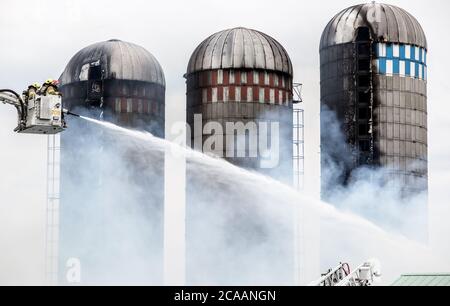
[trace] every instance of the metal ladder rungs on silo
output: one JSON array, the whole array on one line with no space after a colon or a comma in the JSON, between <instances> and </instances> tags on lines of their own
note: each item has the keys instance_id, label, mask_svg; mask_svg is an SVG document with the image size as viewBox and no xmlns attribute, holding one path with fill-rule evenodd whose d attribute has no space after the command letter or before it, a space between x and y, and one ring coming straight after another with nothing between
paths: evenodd
<instances>
[{"instance_id":1,"label":"metal ladder rungs on silo","mask_svg":"<svg viewBox=\"0 0 450 306\"><path fill-rule=\"evenodd\" d=\"M45 255L45 273L46 283L49 285L57 285L58 275L58 268L59 218L60 190L60 135L49 135L47 142L47 196L46 219Z\"/></svg>"},{"instance_id":2,"label":"metal ladder rungs on silo","mask_svg":"<svg viewBox=\"0 0 450 306\"><path fill-rule=\"evenodd\" d=\"M293 114L293 150L294 148L293 161L294 185L298 191L302 191L304 188L304 122L304 109L299 106L297 106L303 102L301 92L302 84L298 83L293 83L293 92L295 99L293 102L294 103Z\"/></svg>"},{"instance_id":3,"label":"metal ladder rungs on silo","mask_svg":"<svg viewBox=\"0 0 450 306\"><path fill-rule=\"evenodd\" d=\"M294 103L293 110L293 179L294 187L299 191L304 191L304 113L304 109L299 104L303 103L301 95L302 84L294 83L293 88ZM302 241L303 231L301 219L301 209L299 205L295 205L294 221L295 225L294 250L295 250L294 261L295 268L294 269L294 282L297 286L302 284L302 273L305 264L302 260L304 253L304 247L301 242Z\"/></svg>"}]
</instances>

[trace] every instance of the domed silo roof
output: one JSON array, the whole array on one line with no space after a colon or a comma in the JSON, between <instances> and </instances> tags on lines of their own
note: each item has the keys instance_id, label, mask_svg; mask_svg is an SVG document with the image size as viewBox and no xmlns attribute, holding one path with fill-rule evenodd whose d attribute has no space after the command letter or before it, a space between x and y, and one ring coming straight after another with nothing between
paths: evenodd
<instances>
[{"instance_id":1,"label":"domed silo roof","mask_svg":"<svg viewBox=\"0 0 450 306\"><path fill-rule=\"evenodd\" d=\"M199 71L219 69L260 69L284 72L292 76L293 72L292 64L287 52L281 44L273 38L261 32L254 30L240 27L222 31L214 34L203 41L195 50L190 59L187 70L188 75Z\"/></svg>"},{"instance_id":2,"label":"domed silo roof","mask_svg":"<svg viewBox=\"0 0 450 306\"><path fill-rule=\"evenodd\" d=\"M400 43L418 46L427 49L427 40L424 32L418 21L410 14L403 9L392 5L373 3L368 3L350 7L337 14L327 25L322 35L320 47L321 50L330 46L347 43L354 41L358 27L368 27L371 31L374 41L383 42Z\"/></svg>"},{"instance_id":3,"label":"domed silo roof","mask_svg":"<svg viewBox=\"0 0 450 306\"><path fill-rule=\"evenodd\" d=\"M68 64L60 78L61 85L65 85L76 82L83 81L83 70L86 65L97 62L101 64L104 71L104 79L114 79L136 81L140 81L158 84L165 86L165 79L162 67L152 54L142 47L132 43L122 41L115 39L102 42L96 43L84 48L75 54Z\"/></svg>"}]
</instances>

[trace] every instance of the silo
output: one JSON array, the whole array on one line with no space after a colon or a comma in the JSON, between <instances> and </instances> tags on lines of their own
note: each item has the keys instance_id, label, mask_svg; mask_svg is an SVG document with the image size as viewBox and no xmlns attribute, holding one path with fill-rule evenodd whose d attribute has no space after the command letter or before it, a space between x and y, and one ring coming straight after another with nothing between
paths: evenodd
<instances>
[{"instance_id":1,"label":"silo","mask_svg":"<svg viewBox=\"0 0 450 306\"><path fill-rule=\"evenodd\" d=\"M320 45L321 99L322 197L332 201L335 186L345 186L352 178L352 174L364 167L383 170L384 179L401 186L402 196L406 197L427 191L427 41L422 27L414 17L404 10L393 5L379 4L374 2L354 6L343 10L330 21L323 32Z\"/></svg>"},{"instance_id":2,"label":"silo","mask_svg":"<svg viewBox=\"0 0 450 306\"><path fill-rule=\"evenodd\" d=\"M134 139L80 119L69 118L68 124L70 128L61 137L61 202L60 209L59 268L60 282L67 284L68 261L75 259L81 263L82 284L162 284L162 224L164 173L164 156L151 157L137 148L142 145ZM165 111L165 80L163 70L154 56L141 46L115 39L90 45L74 55L60 77L64 106L75 112L104 121L112 122L122 126L151 132L158 136L164 137Z\"/></svg>"},{"instance_id":3,"label":"silo","mask_svg":"<svg viewBox=\"0 0 450 306\"><path fill-rule=\"evenodd\" d=\"M273 38L256 30L239 27L218 32L205 39L195 50L190 59L185 77L187 81L187 122L191 132L188 138L193 148L222 158L237 166L261 173L292 184L293 122L292 88L293 84L293 73L291 61L284 47ZM187 168L186 247L187 285L229 285L292 284L294 280L293 233L292 212L287 207L280 204L279 211L289 210L288 222L278 224L264 208L269 195L249 186L235 178L228 178L225 169L222 178L220 171L212 171L214 179L188 163ZM265 139L268 144L267 148L263 143Z\"/></svg>"},{"instance_id":4,"label":"silo","mask_svg":"<svg viewBox=\"0 0 450 306\"><path fill-rule=\"evenodd\" d=\"M195 115L201 115L200 132L209 124L214 121L222 127L222 131L216 133L223 136L222 147L212 147L212 153L225 158L232 163L242 167L254 169L291 183L292 179L292 102L293 71L291 61L284 47L273 38L261 32L255 30L239 27L218 32L205 39L195 50L190 59L187 70L187 122L191 129L191 142L194 147L198 144L204 145L210 135L207 133L195 134ZM227 129L227 124L236 124L243 123L246 128L257 127L258 145L254 148L255 141L252 132ZM266 148L272 149L273 159L267 163L261 161ZM259 141L264 137L268 139L269 145L262 148ZM270 128L279 123L279 132ZM260 123L267 124L268 133Z\"/></svg>"}]
</instances>

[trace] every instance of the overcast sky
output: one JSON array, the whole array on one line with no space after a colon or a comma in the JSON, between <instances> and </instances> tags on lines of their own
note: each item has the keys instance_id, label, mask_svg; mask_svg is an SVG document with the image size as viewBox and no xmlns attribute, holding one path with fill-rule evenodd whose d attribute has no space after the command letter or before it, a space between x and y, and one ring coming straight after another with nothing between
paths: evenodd
<instances>
[{"instance_id":1,"label":"overcast sky","mask_svg":"<svg viewBox=\"0 0 450 306\"><path fill-rule=\"evenodd\" d=\"M151 52L161 64L165 72L167 87L167 116L168 125L175 120L185 120L185 83L183 78L190 55L198 44L212 33L228 28L242 26L257 29L274 37L286 48L293 62L296 82L304 83L304 97L306 113L306 173L309 192L318 189L319 138L319 56L318 49L321 33L328 21L339 11L360 2L341 0L302 1L296 0L232 0L224 1L204 0L126 1L46 0L36 1L0 0L0 87L21 91L30 83L51 78L58 78L69 60L77 51L90 44L114 38L139 44ZM2 174L0 180L0 249L4 253L0 259L7 262L10 270L29 262L26 270L31 272L43 255L43 239L45 209L46 137L17 135L11 132L17 122L13 107L0 105L0 168ZM450 2L443 0L431 0L426 2L414 0L401 0L388 2L405 9L415 16L422 25L428 37L429 53L429 119L430 187L432 231L450 231L447 222L438 222L450 218L449 200L450 196L450 143L449 96L450 88L448 78L450 67L448 52L450 45L443 32L450 27L448 16Z\"/></svg>"}]
</instances>

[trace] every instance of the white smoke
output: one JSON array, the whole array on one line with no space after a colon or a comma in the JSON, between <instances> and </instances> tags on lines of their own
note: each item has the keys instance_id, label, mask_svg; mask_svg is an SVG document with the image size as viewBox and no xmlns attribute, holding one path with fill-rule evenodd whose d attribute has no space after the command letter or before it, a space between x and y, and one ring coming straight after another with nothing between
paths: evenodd
<instances>
[{"instance_id":1,"label":"white smoke","mask_svg":"<svg viewBox=\"0 0 450 306\"><path fill-rule=\"evenodd\" d=\"M341 183L346 175L346 169L353 166L353 153L346 143L343 128L337 119L335 113L325 106L321 110L322 132L322 143L321 152L323 160L322 167L322 196L341 210L355 213L394 233L400 233L412 239L424 242L428 241L428 194L427 190L413 193L405 194L405 187L413 187L390 174L390 169L386 167L380 167L362 166L352 171L345 184ZM408 165L406 169L413 170L423 168L423 162L418 161Z\"/></svg>"},{"instance_id":2,"label":"white smoke","mask_svg":"<svg viewBox=\"0 0 450 306\"><path fill-rule=\"evenodd\" d=\"M187 283L207 285L277 285L294 284L293 213L295 205L299 205L306 218L311 211L321 216L321 248L322 266L328 268L342 261L357 265L370 258L378 258L382 264L384 275L383 283L388 284L404 272L432 271L445 266L445 261L436 256L426 247L395 234L389 234L372 223L351 213L344 213L329 205L304 196L287 186L267 177L238 168L222 160L213 158L178 146L144 133L131 131L104 123L104 133L124 150L137 151L147 165L156 164L167 150L185 155L188 175L187 226ZM114 252L121 251L132 258L125 263L127 274L121 266L112 265L107 276L107 283L143 282L149 284L161 284L160 275L149 274L139 280L132 272L154 264L161 265L160 257L148 256L149 252L161 253L161 244L145 245L147 252L139 252L141 243L148 234L149 223L159 222L155 219L127 217L127 207L134 199L132 193L140 194L139 187L131 188L121 180L116 184L104 185L100 193L114 195L118 190L127 196L120 202L108 197L106 203L122 203L123 207L108 204L108 212L99 225L107 228L119 221L121 235L116 231L110 235L100 237L105 245L115 244ZM101 262L110 256L117 262L112 253L105 252L100 245L86 245L86 258ZM117 173L130 173L115 157L103 162ZM113 183L114 177L123 179L123 175L114 175L107 180ZM89 235L95 237L103 232L90 231ZM99 214L98 209L92 207L90 213ZM312 239L305 232L302 239ZM155 235L162 237L163 233L156 230ZM106 283L105 279L98 279L99 283ZM118 152L111 152L114 157ZM133 235L131 242L129 234Z\"/></svg>"}]
</instances>

